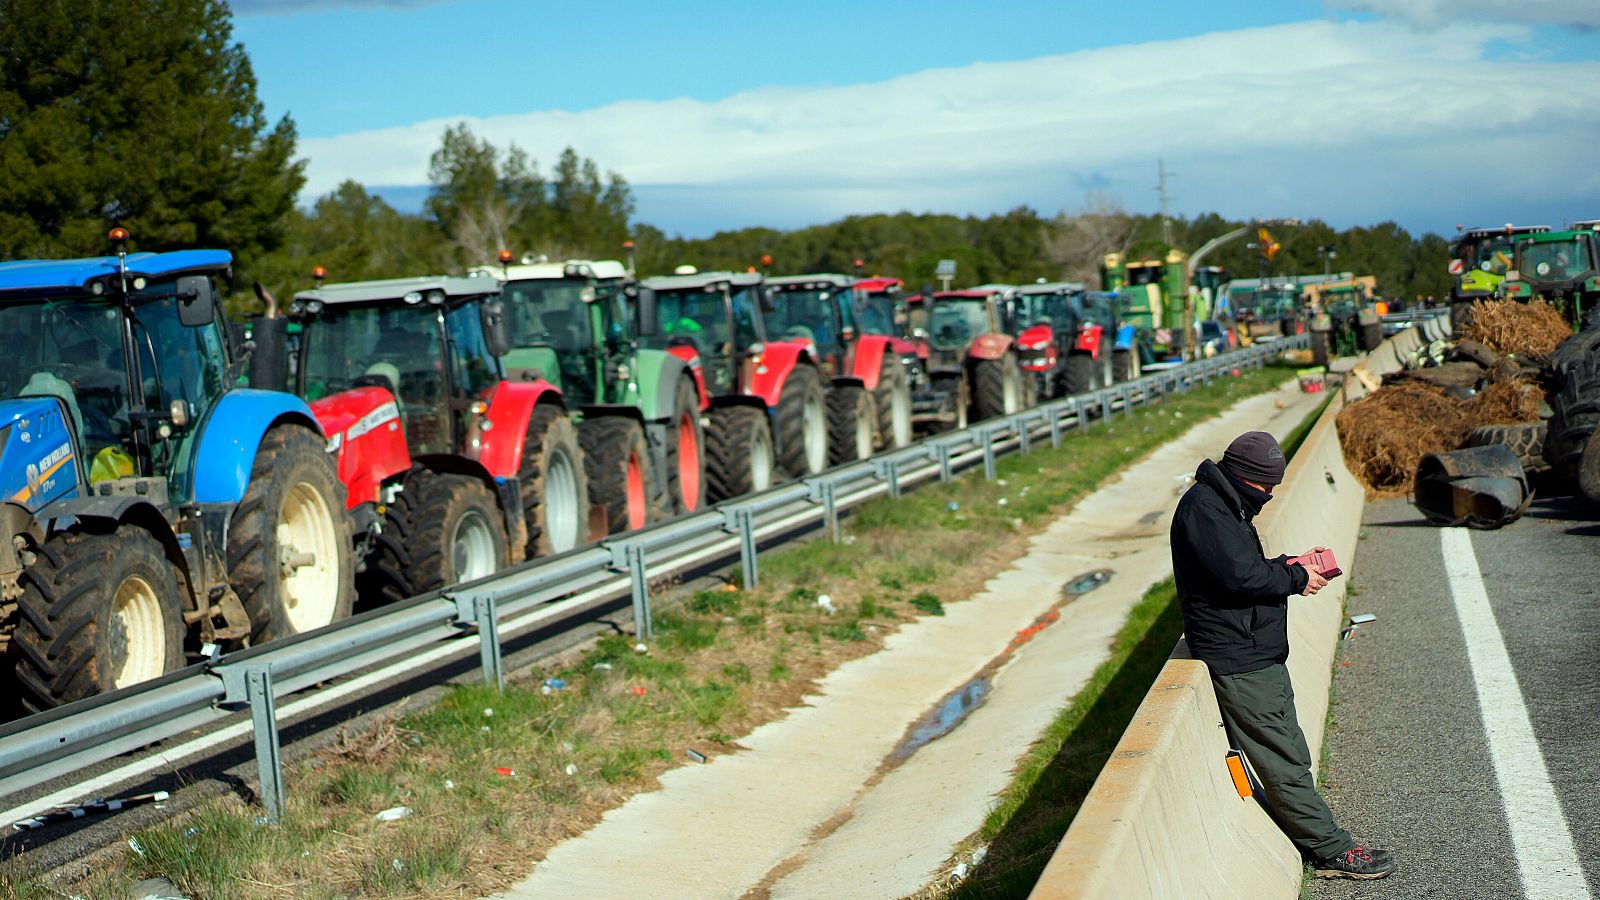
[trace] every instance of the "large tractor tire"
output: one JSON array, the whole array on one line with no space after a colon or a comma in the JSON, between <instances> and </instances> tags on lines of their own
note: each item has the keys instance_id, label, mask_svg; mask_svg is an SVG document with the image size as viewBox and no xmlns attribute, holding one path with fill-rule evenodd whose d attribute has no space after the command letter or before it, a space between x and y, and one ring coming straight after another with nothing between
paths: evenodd
<instances>
[{"instance_id":1,"label":"large tractor tire","mask_svg":"<svg viewBox=\"0 0 1600 900\"><path fill-rule=\"evenodd\" d=\"M1600 506L1600 430L1592 431L1586 442L1580 456L1577 469L1577 479L1579 488L1584 497L1591 503Z\"/></svg>"},{"instance_id":2,"label":"large tractor tire","mask_svg":"<svg viewBox=\"0 0 1600 900\"><path fill-rule=\"evenodd\" d=\"M909 445L913 439L911 386L905 367L894 354L885 353L878 386L873 393L878 423L878 446L888 449L896 449Z\"/></svg>"},{"instance_id":3,"label":"large tractor tire","mask_svg":"<svg viewBox=\"0 0 1600 900\"><path fill-rule=\"evenodd\" d=\"M1478 447L1502 444L1511 449L1521 463L1525 471L1537 471L1546 468L1545 449L1547 426L1544 421L1539 422L1478 426L1471 430L1465 442L1465 447Z\"/></svg>"},{"instance_id":4,"label":"large tractor tire","mask_svg":"<svg viewBox=\"0 0 1600 900\"><path fill-rule=\"evenodd\" d=\"M1552 467L1562 476L1575 476L1587 441L1600 425L1600 354L1594 349L1583 355L1572 351L1562 352L1575 339L1570 339L1557 349L1559 388L1550 401L1552 415L1549 420L1545 455Z\"/></svg>"},{"instance_id":5,"label":"large tractor tire","mask_svg":"<svg viewBox=\"0 0 1600 900\"><path fill-rule=\"evenodd\" d=\"M393 602L492 574L509 563L510 555L503 514L492 492L481 480L473 476L414 468L406 475L394 504L390 505L361 581L364 605Z\"/></svg>"},{"instance_id":6,"label":"large tractor tire","mask_svg":"<svg viewBox=\"0 0 1600 900\"><path fill-rule=\"evenodd\" d=\"M699 407L699 395L691 378L686 376L679 378L675 394L673 421L668 437L667 456L669 499L673 513L686 514L697 512L705 506L707 490L705 440Z\"/></svg>"},{"instance_id":7,"label":"large tractor tire","mask_svg":"<svg viewBox=\"0 0 1600 900\"><path fill-rule=\"evenodd\" d=\"M938 375L929 379L933 391L945 393L950 399L952 419L948 427L957 430L966 429L969 424L969 410L971 405L970 388L966 377L955 375Z\"/></svg>"},{"instance_id":8,"label":"large tractor tire","mask_svg":"<svg viewBox=\"0 0 1600 900\"><path fill-rule=\"evenodd\" d=\"M1015 357L1010 353L993 360L980 360L973 365L973 417L979 420L1020 412L1025 403L1023 375Z\"/></svg>"},{"instance_id":9,"label":"large tractor tire","mask_svg":"<svg viewBox=\"0 0 1600 900\"><path fill-rule=\"evenodd\" d=\"M544 557L574 549L588 541L590 496L578 433L564 409L553 404L540 404L530 419L518 478L527 536L524 558Z\"/></svg>"},{"instance_id":10,"label":"large tractor tire","mask_svg":"<svg viewBox=\"0 0 1600 900\"><path fill-rule=\"evenodd\" d=\"M228 579L250 619L252 644L313 630L350 615L355 597L353 546L349 516L345 513L345 490L338 478L334 458L326 452L325 442L311 430L296 426L280 426L269 431L258 448L248 488L234 512L227 533Z\"/></svg>"},{"instance_id":11,"label":"large tractor tire","mask_svg":"<svg viewBox=\"0 0 1600 900\"><path fill-rule=\"evenodd\" d=\"M157 677L184 666L184 633L179 574L155 539L141 529L125 526L109 534L60 533L40 546L35 562L24 570L11 649L15 658L18 699L25 712L35 712Z\"/></svg>"},{"instance_id":12,"label":"large tractor tire","mask_svg":"<svg viewBox=\"0 0 1600 900\"><path fill-rule=\"evenodd\" d=\"M826 469L828 462L828 420L826 396L818 370L812 365L800 363L790 373L781 389L777 410L777 427L780 432L778 461L781 469L791 476L798 477L819 474Z\"/></svg>"},{"instance_id":13,"label":"large tractor tire","mask_svg":"<svg viewBox=\"0 0 1600 900\"><path fill-rule=\"evenodd\" d=\"M1311 333L1310 346L1313 366L1327 366L1331 359L1331 333L1327 331L1315 330Z\"/></svg>"},{"instance_id":14,"label":"large tractor tire","mask_svg":"<svg viewBox=\"0 0 1600 900\"><path fill-rule=\"evenodd\" d=\"M711 503L765 490L773 485L776 463L770 427L764 411L750 406L731 406L713 410L710 415L710 425L706 432L706 466L708 495Z\"/></svg>"},{"instance_id":15,"label":"large tractor tire","mask_svg":"<svg viewBox=\"0 0 1600 900\"><path fill-rule=\"evenodd\" d=\"M1133 381L1141 377L1142 368L1137 347L1125 350L1114 350L1113 355L1113 373L1114 383Z\"/></svg>"},{"instance_id":16,"label":"large tractor tire","mask_svg":"<svg viewBox=\"0 0 1600 900\"><path fill-rule=\"evenodd\" d=\"M872 393L857 385L844 385L833 388L827 395L829 422L829 462L836 465L870 458L873 454L878 428L878 415Z\"/></svg>"},{"instance_id":17,"label":"large tractor tire","mask_svg":"<svg viewBox=\"0 0 1600 900\"><path fill-rule=\"evenodd\" d=\"M1063 391L1066 396L1081 394L1107 386L1107 363L1095 358L1091 353L1074 351L1067 357L1063 374ZM1109 357L1109 349L1105 353Z\"/></svg>"},{"instance_id":18,"label":"large tractor tire","mask_svg":"<svg viewBox=\"0 0 1600 900\"><path fill-rule=\"evenodd\" d=\"M622 416L603 416L587 419L580 424L579 431L590 501L605 510L608 535L637 530L665 517L665 511L651 503L650 486L655 478L651 471L649 447L642 424Z\"/></svg>"},{"instance_id":19,"label":"large tractor tire","mask_svg":"<svg viewBox=\"0 0 1600 900\"><path fill-rule=\"evenodd\" d=\"M1359 342L1361 350L1368 352L1376 349L1383 342L1382 320L1370 323L1359 324Z\"/></svg>"}]
</instances>

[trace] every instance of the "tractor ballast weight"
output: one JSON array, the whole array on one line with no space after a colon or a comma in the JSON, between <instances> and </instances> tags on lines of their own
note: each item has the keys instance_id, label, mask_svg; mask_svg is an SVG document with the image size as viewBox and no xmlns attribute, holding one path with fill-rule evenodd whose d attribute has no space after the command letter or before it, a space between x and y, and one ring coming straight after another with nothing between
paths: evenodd
<instances>
[{"instance_id":1,"label":"tractor ballast weight","mask_svg":"<svg viewBox=\"0 0 1600 900\"><path fill-rule=\"evenodd\" d=\"M152 678L205 654L205 645L240 646L317 628L351 612L354 564L342 489L311 410L293 395L233 387L245 365L222 316L216 283L230 269L231 255L214 249L125 255L62 261L0 263L0 326L17 345L0 370L0 484L0 543L0 595L6 608L0 631L15 678L11 693L27 711L41 709ZM112 241L123 244L127 232L114 228Z\"/></svg>"},{"instance_id":2,"label":"tractor ballast weight","mask_svg":"<svg viewBox=\"0 0 1600 900\"><path fill-rule=\"evenodd\" d=\"M815 342L767 334L766 316L773 311L772 294L759 273L689 272L645 279L634 296L640 333L648 343L684 359L699 388L706 417L706 465L708 498L713 502L770 487L779 471L795 478L822 472L828 464L827 402Z\"/></svg>"},{"instance_id":3,"label":"tractor ballast weight","mask_svg":"<svg viewBox=\"0 0 1600 900\"><path fill-rule=\"evenodd\" d=\"M504 359L511 379L545 378L561 390L578 424L584 451L591 502L606 512L606 532L628 531L676 514L697 512L705 503L705 465L700 388L688 361L662 349L642 346L632 312L636 283L621 261L572 260L479 267L473 275L502 279L512 348Z\"/></svg>"},{"instance_id":4,"label":"tractor ballast weight","mask_svg":"<svg viewBox=\"0 0 1600 900\"><path fill-rule=\"evenodd\" d=\"M296 295L287 312L301 327L294 386L329 432L329 447L349 488L352 516L366 527L359 546L366 564L360 578L363 600L369 604L393 601L487 575L508 564L572 549L588 540L592 526L581 452L560 391L545 380L508 381L501 360L509 349L506 314L495 278L435 276L324 285Z\"/></svg>"},{"instance_id":5,"label":"tractor ballast weight","mask_svg":"<svg viewBox=\"0 0 1600 900\"><path fill-rule=\"evenodd\" d=\"M878 449L904 447L912 438L910 377L903 359L915 357L915 347L891 335L865 331L858 319L867 312L865 297L855 291L856 279L841 274L824 273L766 279L773 296L773 311L766 316L769 329L787 338L812 342L824 376L828 379L829 459L836 464L868 458Z\"/></svg>"}]
</instances>

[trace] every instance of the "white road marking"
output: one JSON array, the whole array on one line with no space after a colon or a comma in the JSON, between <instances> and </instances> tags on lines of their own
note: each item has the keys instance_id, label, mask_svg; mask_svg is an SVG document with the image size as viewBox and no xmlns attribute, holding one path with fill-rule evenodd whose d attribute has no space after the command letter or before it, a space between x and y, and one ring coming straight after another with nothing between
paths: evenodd
<instances>
[{"instance_id":1,"label":"white road marking","mask_svg":"<svg viewBox=\"0 0 1600 900\"><path fill-rule=\"evenodd\" d=\"M1569 828L1559 804L1524 704L1521 690L1488 598L1467 528L1442 529L1442 555L1466 649L1488 741L1488 749L1506 814L1525 893L1531 900L1590 898Z\"/></svg>"}]
</instances>

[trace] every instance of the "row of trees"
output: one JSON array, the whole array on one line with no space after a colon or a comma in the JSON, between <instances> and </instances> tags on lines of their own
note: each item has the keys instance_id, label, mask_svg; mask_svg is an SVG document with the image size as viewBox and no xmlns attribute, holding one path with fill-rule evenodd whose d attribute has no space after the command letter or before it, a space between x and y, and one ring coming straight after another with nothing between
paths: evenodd
<instances>
[{"instance_id":1,"label":"row of trees","mask_svg":"<svg viewBox=\"0 0 1600 900\"><path fill-rule=\"evenodd\" d=\"M909 212L863 215L790 231L750 227L702 238L673 237L634 219L635 203L627 180L568 148L546 172L519 147L499 148L460 125L447 130L429 164L430 192L420 213L403 212L351 181L302 208L295 204L304 182L293 120L266 122L246 52L232 40L229 7L219 0L145 0L137 14L90 0L0 0L0 223L0 258L94 255L105 252L104 231L112 224L128 225L140 250L219 245L236 253L239 287L257 279L284 289L304 284L313 264L340 281L456 270L492 260L501 247L550 256L617 257L631 237L641 275L667 272L680 263L741 270L771 255L774 273L856 270L898 275L914 286L930 282L939 259L958 261L958 285L1068 278L1095 284L1105 252L1154 250L1163 225L1155 217L1127 212L1105 196L1088 197L1082 208L1049 218L1025 206L985 217ZM1317 221L1281 231L1276 273L1320 271L1319 247L1336 247L1336 268L1375 275L1390 295L1443 295L1448 287L1444 240L1432 234L1414 237L1394 223L1339 231ZM1168 222L1174 245L1188 250L1241 224L1210 214ZM1208 259L1240 276L1258 275L1258 258L1241 241Z\"/></svg>"}]
</instances>

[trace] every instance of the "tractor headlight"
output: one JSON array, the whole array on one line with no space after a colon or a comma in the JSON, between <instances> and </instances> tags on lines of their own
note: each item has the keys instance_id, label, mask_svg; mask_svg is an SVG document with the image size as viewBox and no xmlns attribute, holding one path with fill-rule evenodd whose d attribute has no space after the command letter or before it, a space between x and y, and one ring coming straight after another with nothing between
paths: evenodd
<instances>
[{"instance_id":1,"label":"tractor headlight","mask_svg":"<svg viewBox=\"0 0 1600 900\"><path fill-rule=\"evenodd\" d=\"M416 305L421 303L424 299L422 293L413 291L406 294L402 298L405 303L409 305Z\"/></svg>"},{"instance_id":2,"label":"tractor headlight","mask_svg":"<svg viewBox=\"0 0 1600 900\"><path fill-rule=\"evenodd\" d=\"M446 297L445 293L440 290L432 290L427 293L427 300L430 305L440 305L444 304Z\"/></svg>"}]
</instances>

